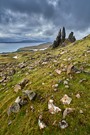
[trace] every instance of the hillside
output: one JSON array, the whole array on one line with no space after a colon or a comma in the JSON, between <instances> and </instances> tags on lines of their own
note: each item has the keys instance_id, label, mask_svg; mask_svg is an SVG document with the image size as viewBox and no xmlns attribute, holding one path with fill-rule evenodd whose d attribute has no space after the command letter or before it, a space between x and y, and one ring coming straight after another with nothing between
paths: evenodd
<instances>
[{"instance_id":1,"label":"hillside","mask_svg":"<svg viewBox=\"0 0 90 135\"><path fill-rule=\"evenodd\" d=\"M55 49L48 48L47 50L41 51L31 52L27 51L22 52L18 52L7 54L0 54L0 135L58 135L90 135L90 35L88 37L70 44L65 47L59 47ZM53 115L52 113L53 109L49 110L48 107L48 102L53 100L55 106L59 107ZM46 126L44 129L40 130L38 123L39 123L38 119L44 122ZM65 94L69 97L69 101L67 104L67 98L64 102L61 100ZM21 97L20 107L16 102L17 97ZM63 124L62 119L64 119L66 123ZM67 127L64 129L62 129L62 125ZM28 95L30 90L32 95ZM61 111L57 112L60 107ZM25 90L27 92L25 95ZM67 108L71 108L71 110ZM69 110L67 113L67 109ZM12 113L11 110L9 110L12 109Z\"/></svg>"}]
</instances>

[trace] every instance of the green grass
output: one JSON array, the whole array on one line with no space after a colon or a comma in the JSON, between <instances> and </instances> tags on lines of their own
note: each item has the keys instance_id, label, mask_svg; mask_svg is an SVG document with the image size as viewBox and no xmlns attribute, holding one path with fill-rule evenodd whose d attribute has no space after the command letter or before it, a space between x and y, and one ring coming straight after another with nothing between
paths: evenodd
<instances>
[{"instance_id":1,"label":"green grass","mask_svg":"<svg viewBox=\"0 0 90 135\"><path fill-rule=\"evenodd\" d=\"M71 77L65 73L67 72L62 72L59 76L55 71L55 69L61 69L61 65L62 63L64 67L66 66L70 63L75 63L75 64L78 68L82 68L83 66L84 70L85 70L90 72L90 53L86 53L85 51L89 48L90 48L90 38L88 37L87 39L81 40L62 48L59 47L55 49L50 48L44 51L32 52L27 52L11 53L6 57L0 56L0 62L3 63L14 63L14 67L16 68L18 64L25 61L27 66L23 69L17 68L17 72L15 75L11 76L10 80L7 82L5 86L0 85L0 135L55 135L89 135L90 133L90 75L83 73L78 74L74 73L72 75L72 79L69 78ZM8 107L12 104L19 95L22 95L22 91L21 91L17 93L14 92L14 86L20 82L20 81L25 78L29 78L29 82L23 89L23 90L27 90L26 89L35 91L39 96L34 100L36 101L29 101L29 103L21 108L21 109L18 114L13 114L12 113L10 117L7 116L7 111ZM60 129L59 125L58 124L62 119L62 113L63 111L66 107L70 107L75 108L75 111L67 116L66 120L70 126L64 130ZM48 102L48 100L53 97L55 105L59 106L62 110L60 113L53 115L49 114L47 106ZM40 131L40 130L38 126L38 116L42 113L43 115L43 119L47 126L43 131ZM72 98L72 101L70 105L63 105L60 101L60 100L64 95L65 94L66 94ZM65 88L64 84L63 83L59 83L59 80L67 80L65 79L69 79L69 84L70 88L69 89ZM47 65L41 65L42 61L47 58L51 57L50 61L48 61ZM54 92L54 88L51 86L58 83L59 84L57 92ZM30 109L31 104L35 107L35 111L33 113ZM75 95L79 92L81 96L78 100ZM20 57L16 60L12 58L16 55ZM12 124L8 126L8 121L12 119ZM79 82L82 78L87 80L81 83ZM54 126L53 127L53 123L56 119L56 125ZM62 51L68 51L62 55L61 54ZM78 113L81 110L83 110L83 114ZM32 66L34 67L31 71L30 68ZM71 61L67 61L71 57ZM55 64L54 60L58 60ZM37 60L38 64L35 64ZM42 97L42 100L40 100L40 97ZM29 111L26 113L27 109Z\"/></svg>"}]
</instances>

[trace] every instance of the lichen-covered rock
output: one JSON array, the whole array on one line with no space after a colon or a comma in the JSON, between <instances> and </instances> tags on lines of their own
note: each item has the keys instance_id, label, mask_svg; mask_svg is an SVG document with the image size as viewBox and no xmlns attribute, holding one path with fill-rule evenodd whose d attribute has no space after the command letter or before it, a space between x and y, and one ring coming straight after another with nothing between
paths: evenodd
<instances>
[{"instance_id":1,"label":"lichen-covered rock","mask_svg":"<svg viewBox=\"0 0 90 135\"><path fill-rule=\"evenodd\" d=\"M15 101L15 103L18 103L19 104L21 100L21 97L18 96Z\"/></svg>"},{"instance_id":2,"label":"lichen-covered rock","mask_svg":"<svg viewBox=\"0 0 90 135\"><path fill-rule=\"evenodd\" d=\"M71 64L67 66L67 75L71 73L72 71L73 64L71 62Z\"/></svg>"},{"instance_id":3,"label":"lichen-covered rock","mask_svg":"<svg viewBox=\"0 0 90 135\"><path fill-rule=\"evenodd\" d=\"M60 128L63 129L67 128L68 127L68 123L64 120L63 119L60 123L59 121Z\"/></svg>"},{"instance_id":4,"label":"lichen-covered rock","mask_svg":"<svg viewBox=\"0 0 90 135\"><path fill-rule=\"evenodd\" d=\"M28 79L25 79L23 80L18 84L21 86L22 90L29 81Z\"/></svg>"},{"instance_id":5,"label":"lichen-covered rock","mask_svg":"<svg viewBox=\"0 0 90 135\"><path fill-rule=\"evenodd\" d=\"M53 114L57 113L61 111L61 109L53 104L53 100L50 99L48 103L48 108L50 113Z\"/></svg>"},{"instance_id":6,"label":"lichen-covered rock","mask_svg":"<svg viewBox=\"0 0 90 135\"><path fill-rule=\"evenodd\" d=\"M72 100L72 98L71 98L67 95L66 96L66 93L60 101L64 104L70 104Z\"/></svg>"},{"instance_id":7,"label":"lichen-covered rock","mask_svg":"<svg viewBox=\"0 0 90 135\"><path fill-rule=\"evenodd\" d=\"M8 116L13 112L14 113L18 113L20 109L20 105L17 103L13 103L15 104L12 104L9 108L7 112Z\"/></svg>"},{"instance_id":8,"label":"lichen-covered rock","mask_svg":"<svg viewBox=\"0 0 90 135\"><path fill-rule=\"evenodd\" d=\"M77 95L76 93L76 98L80 99L79 98L81 97L79 93Z\"/></svg>"},{"instance_id":9,"label":"lichen-covered rock","mask_svg":"<svg viewBox=\"0 0 90 135\"><path fill-rule=\"evenodd\" d=\"M57 69L56 68L55 72L60 75L61 74L61 70Z\"/></svg>"},{"instance_id":10,"label":"lichen-covered rock","mask_svg":"<svg viewBox=\"0 0 90 135\"><path fill-rule=\"evenodd\" d=\"M66 108L63 113L63 119L65 119L67 115L74 111L74 109L72 108Z\"/></svg>"},{"instance_id":11,"label":"lichen-covered rock","mask_svg":"<svg viewBox=\"0 0 90 135\"><path fill-rule=\"evenodd\" d=\"M21 87L18 83L16 86L15 84L14 91L15 92L17 93L20 89L21 91Z\"/></svg>"},{"instance_id":12,"label":"lichen-covered rock","mask_svg":"<svg viewBox=\"0 0 90 135\"><path fill-rule=\"evenodd\" d=\"M40 130L46 128L46 124L43 122L42 115L40 115L38 121L38 123Z\"/></svg>"},{"instance_id":13,"label":"lichen-covered rock","mask_svg":"<svg viewBox=\"0 0 90 135\"><path fill-rule=\"evenodd\" d=\"M27 94L27 98L28 97L30 101L34 99L35 98L37 94L34 92L30 90L23 91L23 92L26 96Z\"/></svg>"}]
</instances>

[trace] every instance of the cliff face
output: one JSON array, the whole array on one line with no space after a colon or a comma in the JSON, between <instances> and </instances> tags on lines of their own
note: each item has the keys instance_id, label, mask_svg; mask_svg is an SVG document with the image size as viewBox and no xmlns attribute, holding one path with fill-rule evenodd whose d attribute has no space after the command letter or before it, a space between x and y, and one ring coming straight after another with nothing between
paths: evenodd
<instances>
[{"instance_id":1,"label":"cliff face","mask_svg":"<svg viewBox=\"0 0 90 135\"><path fill-rule=\"evenodd\" d=\"M67 46L54 49L49 48L43 51L30 52L28 51L5 54L0 55L0 135L43 135L67 135L65 134L73 135L77 134L82 135L89 135L90 131L90 72L90 35L88 37L70 44Z\"/></svg>"}]
</instances>

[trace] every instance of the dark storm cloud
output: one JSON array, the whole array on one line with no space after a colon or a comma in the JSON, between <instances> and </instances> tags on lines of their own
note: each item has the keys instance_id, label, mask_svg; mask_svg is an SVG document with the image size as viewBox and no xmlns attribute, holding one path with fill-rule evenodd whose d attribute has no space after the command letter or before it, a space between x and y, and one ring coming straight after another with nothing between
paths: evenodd
<instances>
[{"instance_id":1,"label":"dark storm cloud","mask_svg":"<svg viewBox=\"0 0 90 135\"><path fill-rule=\"evenodd\" d=\"M68 32L72 30L76 32L79 37L80 37L84 34L82 33L89 33L90 25L90 9L89 4L90 6L90 0L0 0L0 36L21 36L22 38L26 36L27 37L44 37L44 38L48 37L52 38L55 37L60 27L64 26L66 27Z\"/></svg>"}]
</instances>

